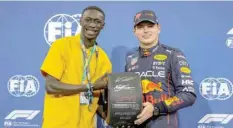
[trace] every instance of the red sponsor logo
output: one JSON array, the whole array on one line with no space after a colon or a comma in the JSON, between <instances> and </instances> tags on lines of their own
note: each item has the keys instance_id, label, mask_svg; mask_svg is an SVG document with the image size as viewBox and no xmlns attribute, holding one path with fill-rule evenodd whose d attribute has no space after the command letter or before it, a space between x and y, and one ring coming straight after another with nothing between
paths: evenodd
<instances>
[{"instance_id":1,"label":"red sponsor logo","mask_svg":"<svg viewBox=\"0 0 233 128\"><path fill-rule=\"evenodd\" d=\"M147 93L153 91L157 91L162 92L163 91L162 87L162 83L161 82L155 83L146 79L141 81L142 85L143 93Z\"/></svg>"},{"instance_id":2,"label":"red sponsor logo","mask_svg":"<svg viewBox=\"0 0 233 128\"><path fill-rule=\"evenodd\" d=\"M140 18L141 17L141 13L140 13L136 15L135 18L136 20Z\"/></svg>"},{"instance_id":3,"label":"red sponsor logo","mask_svg":"<svg viewBox=\"0 0 233 128\"><path fill-rule=\"evenodd\" d=\"M149 102L153 104L160 103L158 102L164 101L167 106L174 106L182 104L184 101L175 96L173 97L169 97L169 96L165 94L161 94L159 98L155 98L150 94L146 95L145 94L145 99L144 97L143 102Z\"/></svg>"}]
</instances>

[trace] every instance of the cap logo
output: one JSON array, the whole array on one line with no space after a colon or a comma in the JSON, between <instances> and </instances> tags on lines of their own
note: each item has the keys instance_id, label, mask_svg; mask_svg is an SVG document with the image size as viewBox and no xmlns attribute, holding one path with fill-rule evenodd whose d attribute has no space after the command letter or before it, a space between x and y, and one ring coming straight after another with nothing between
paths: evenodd
<instances>
[{"instance_id":1,"label":"cap logo","mask_svg":"<svg viewBox=\"0 0 233 128\"><path fill-rule=\"evenodd\" d=\"M145 13L146 16L152 16L153 17L154 16L153 13Z\"/></svg>"},{"instance_id":2,"label":"cap logo","mask_svg":"<svg viewBox=\"0 0 233 128\"><path fill-rule=\"evenodd\" d=\"M138 13L135 17L136 20L140 18L142 14L140 13Z\"/></svg>"}]
</instances>

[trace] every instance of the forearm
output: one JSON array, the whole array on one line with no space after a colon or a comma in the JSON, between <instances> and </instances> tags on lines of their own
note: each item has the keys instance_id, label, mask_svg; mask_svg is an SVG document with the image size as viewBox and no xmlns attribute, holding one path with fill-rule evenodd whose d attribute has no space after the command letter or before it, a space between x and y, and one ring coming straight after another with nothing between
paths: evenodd
<instances>
[{"instance_id":1,"label":"forearm","mask_svg":"<svg viewBox=\"0 0 233 128\"><path fill-rule=\"evenodd\" d=\"M159 108L160 114L162 115L173 112L186 107L190 106L195 102L196 98L196 97L193 93L185 92L181 92L183 93L179 93L176 95L167 99L167 100L162 101L154 105Z\"/></svg>"},{"instance_id":2,"label":"forearm","mask_svg":"<svg viewBox=\"0 0 233 128\"><path fill-rule=\"evenodd\" d=\"M83 84L81 84L77 85L79 84L74 85L76 84L71 84L63 83L57 80L51 76L47 75L49 76L46 76L46 89L47 93L52 94L68 95L79 94L77 93L88 91L88 89L87 85ZM107 82L108 81L103 81L101 82L95 82L95 84L93 86L93 90L98 90L106 88Z\"/></svg>"},{"instance_id":3,"label":"forearm","mask_svg":"<svg viewBox=\"0 0 233 128\"><path fill-rule=\"evenodd\" d=\"M179 50L177 50L172 54L171 65L171 72L168 76L170 77L168 79L169 83L167 84L171 84L174 87L174 91L175 95L173 95L167 99L156 104L154 105L159 108L161 114L165 114L177 111L177 110L190 106L195 102L196 98L195 89L194 90L195 83L193 80L189 66L189 65L183 53Z\"/></svg>"},{"instance_id":4,"label":"forearm","mask_svg":"<svg viewBox=\"0 0 233 128\"><path fill-rule=\"evenodd\" d=\"M63 89L56 89L51 87L53 86L49 85L46 85L46 92L49 94L54 94L66 96L71 95L78 94L76 93L82 92L78 89L70 90L65 89L61 90Z\"/></svg>"},{"instance_id":5,"label":"forearm","mask_svg":"<svg viewBox=\"0 0 233 128\"><path fill-rule=\"evenodd\" d=\"M78 94L78 93L82 92L87 91L87 89L86 85L74 85L62 83L58 81L47 81L46 84L46 89L47 93L52 94L68 95Z\"/></svg>"},{"instance_id":6,"label":"forearm","mask_svg":"<svg viewBox=\"0 0 233 128\"><path fill-rule=\"evenodd\" d=\"M46 78L46 90L48 94L54 94L67 95L71 95L86 91L88 90L86 86L87 85L80 84L82 85L78 85L70 84L63 83L57 80L51 76L47 75Z\"/></svg>"}]
</instances>

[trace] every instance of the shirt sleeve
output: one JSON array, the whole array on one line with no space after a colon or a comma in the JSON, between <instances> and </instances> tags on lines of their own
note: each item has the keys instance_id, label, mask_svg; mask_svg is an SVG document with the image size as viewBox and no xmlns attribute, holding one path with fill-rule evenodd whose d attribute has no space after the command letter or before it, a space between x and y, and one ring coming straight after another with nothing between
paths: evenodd
<instances>
[{"instance_id":1,"label":"shirt sleeve","mask_svg":"<svg viewBox=\"0 0 233 128\"><path fill-rule=\"evenodd\" d=\"M64 43L60 40L58 40L54 42L50 48L46 56L40 69L43 76L46 76L48 74L56 78L57 79L61 79L62 75L64 71L65 64L63 52L61 48L62 48L61 44Z\"/></svg>"},{"instance_id":2,"label":"shirt sleeve","mask_svg":"<svg viewBox=\"0 0 233 128\"><path fill-rule=\"evenodd\" d=\"M107 73L110 73L108 74L112 73L112 64L110 60L109 61L109 57L108 60L107 65L109 65L107 71Z\"/></svg>"}]
</instances>

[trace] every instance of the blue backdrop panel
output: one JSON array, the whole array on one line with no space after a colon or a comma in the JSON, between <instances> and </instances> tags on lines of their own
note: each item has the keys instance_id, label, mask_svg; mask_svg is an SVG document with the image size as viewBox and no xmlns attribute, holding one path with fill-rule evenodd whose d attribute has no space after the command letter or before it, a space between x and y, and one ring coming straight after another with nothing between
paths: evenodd
<instances>
[{"instance_id":1,"label":"blue backdrop panel","mask_svg":"<svg viewBox=\"0 0 233 128\"><path fill-rule=\"evenodd\" d=\"M79 32L80 28L79 22L80 14L84 8L90 5L96 5L102 8L106 14L106 24L98 39L98 43L105 49L113 64L113 71L118 72L123 71L125 53L139 44L133 33L133 18L136 12L146 9L150 9L154 10L158 17L161 25L161 30L160 41L165 44L173 47L180 48L184 53L190 64L196 85L197 101L193 106L179 111L179 118L180 128L233 128L233 87L232 83L233 79L233 71L232 67L233 63L233 2L0 2L0 14L1 18L0 23L1 28L0 49L0 69L1 73L0 78L0 104L0 128L11 127L23 128L32 127L41 127L42 118L45 81L40 73L40 67L52 41L67 35L73 35ZM98 116L98 128L106 127Z\"/></svg>"}]
</instances>

